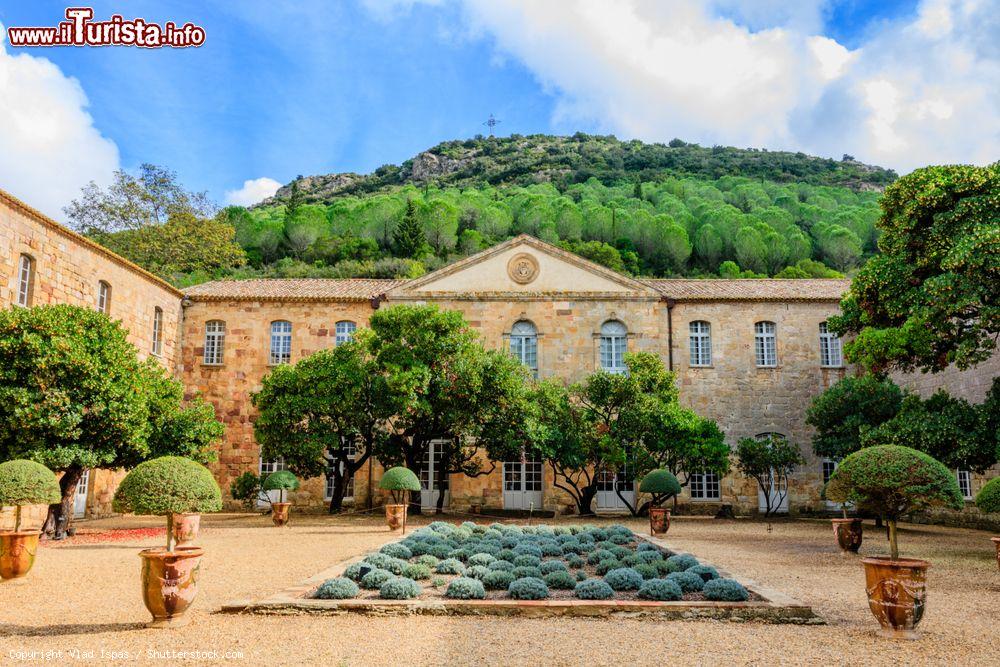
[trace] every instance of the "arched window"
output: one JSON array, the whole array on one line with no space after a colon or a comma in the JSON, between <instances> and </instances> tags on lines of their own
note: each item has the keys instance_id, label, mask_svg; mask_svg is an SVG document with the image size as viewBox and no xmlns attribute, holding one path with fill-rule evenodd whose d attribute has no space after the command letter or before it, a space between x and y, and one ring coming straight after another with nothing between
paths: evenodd
<instances>
[{"instance_id":1,"label":"arched window","mask_svg":"<svg viewBox=\"0 0 1000 667\"><path fill-rule=\"evenodd\" d=\"M291 351L292 327L291 322L285 321L274 321L271 325L270 335L269 358L269 364L274 365L290 363Z\"/></svg>"},{"instance_id":2,"label":"arched window","mask_svg":"<svg viewBox=\"0 0 1000 667\"><path fill-rule=\"evenodd\" d=\"M712 348L710 324L705 321L692 321L689 326L690 354L690 366L712 366Z\"/></svg>"},{"instance_id":3,"label":"arched window","mask_svg":"<svg viewBox=\"0 0 1000 667\"><path fill-rule=\"evenodd\" d=\"M353 336L357 328L355 323L351 321L341 321L336 323L335 328L335 345L339 346L344 343L349 342L353 340Z\"/></svg>"},{"instance_id":4,"label":"arched window","mask_svg":"<svg viewBox=\"0 0 1000 667\"><path fill-rule=\"evenodd\" d=\"M515 323L512 327L510 337L510 350L514 357L531 370L534 377L538 377L537 348L537 330L530 321L522 320Z\"/></svg>"},{"instance_id":5,"label":"arched window","mask_svg":"<svg viewBox=\"0 0 1000 667\"><path fill-rule=\"evenodd\" d=\"M821 367L843 367L842 341L838 335L830 331L826 322L819 323Z\"/></svg>"},{"instance_id":6,"label":"arched window","mask_svg":"<svg viewBox=\"0 0 1000 667\"><path fill-rule=\"evenodd\" d=\"M160 356L162 352L162 338L163 312L160 307L155 307L154 312L152 338L151 352L153 355Z\"/></svg>"},{"instance_id":7,"label":"arched window","mask_svg":"<svg viewBox=\"0 0 1000 667\"><path fill-rule=\"evenodd\" d=\"M624 357L627 350L627 329L622 322L615 320L609 320L602 325L600 335L600 367L608 372L621 374L628 372L624 361Z\"/></svg>"},{"instance_id":8,"label":"arched window","mask_svg":"<svg viewBox=\"0 0 1000 667\"><path fill-rule=\"evenodd\" d=\"M767 321L764 321L755 323L755 349L756 365L759 367L777 367L776 348L776 327L775 323Z\"/></svg>"},{"instance_id":9,"label":"arched window","mask_svg":"<svg viewBox=\"0 0 1000 667\"><path fill-rule=\"evenodd\" d=\"M33 258L26 254L22 254L19 259L18 270L18 281L17 304L26 307L32 305L32 300L34 283L35 265Z\"/></svg>"},{"instance_id":10,"label":"arched window","mask_svg":"<svg viewBox=\"0 0 1000 667\"><path fill-rule=\"evenodd\" d=\"M111 288L110 284L103 280L99 282L98 288L97 309L98 311L106 315L110 315L111 292Z\"/></svg>"},{"instance_id":11,"label":"arched window","mask_svg":"<svg viewBox=\"0 0 1000 667\"><path fill-rule=\"evenodd\" d=\"M219 365L223 364L226 326L224 321L217 320L207 321L205 327L205 338L203 359L203 363L207 365Z\"/></svg>"}]
</instances>

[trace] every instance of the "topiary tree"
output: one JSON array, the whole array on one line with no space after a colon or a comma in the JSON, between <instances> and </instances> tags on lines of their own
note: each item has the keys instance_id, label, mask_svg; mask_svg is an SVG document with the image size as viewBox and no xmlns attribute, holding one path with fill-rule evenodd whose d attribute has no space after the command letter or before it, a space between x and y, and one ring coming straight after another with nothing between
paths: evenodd
<instances>
[{"instance_id":1,"label":"topiary tree","mask_svg":"<svg viewBox=\"0 0 1000 667\"><path fill-rule=\"evenodd\" d=\"M850 455L842 461L826 486L825 493L827 498L836 502L853 503L861 510L873 512L884 516L888 523L891 558L898 561L897 522L902 515L936 506L960 509L965 505L953 473L941 463L928 455L910 448L893 445L880 445L863 449Z\"/></svg>"},{"instance_id":2,"label":"topiary tree","mask_svg":"<svg viewBox=\"0 0 1000 667\"><path fill-rule=\"evenodd\" d=\"M192 460L181 457L166 456L142 463L127 474L116 491L113 504L115 511L152 515L167 516L167 551L172 552L174 547L173 524L173 514L212 512L222 509L221 490L211 473L206 467Z\"/></svg>"},{"instance_id":3,"label":"topiary tree","mask_svg":"<svg viewBox=\"0 0 1000 667\"><path fill-rule=\"evenodd\" d=\"M639 489L640 492L650 494L652 497L651 504L657 507L670 498L675 496L681 492L681 487L676 477L668 470L661 469L651 471L642 479Z\"/></svg>"},{"instance_id":4,"label":"topiary tree","mask_svg":"<svg viewBox=\"0 0 1000 667\"><path fill-rule=\"evenodd\" d=\"M299 480L289 470L281 470L269 474L263 481L262 487L264 491L278 490L280 493L280 502L285 502L285 492L298 489L300 485Z\"/></svg>"},{"instance_id":5,"label":"topiary tree","mask_svg":"<svg viewBox=\"0 0 1000 667\"><path fill-rule=\"evenodd\" d=\"M47 504L59 503L61 496L58 481L52 471L37 462L22 459L0 463L0 506L15 506L15 532L19 532L21 524L21 509L24 505Z\"/></svg>"},{"instance_id":6,"label":"topiary tree","mask_svg":"<svg viewBox=\"0 0 1000 667\"><path fill-rule=\"evenodd\" d=\"M394 504L401 504L405 502L407 492L419 492L421 488L419 480L415 474L407 468L401 466L397 466L389 469L384 472L379 483L379 488L390 492Z\"/></svg>"},{"instance_id":7,"label":"topiary tree","mask_svg":"<svg viewBox=\"0 0 1000 667\"><path fill-rule=\"evenodd\" d=\"M789 476L796 466L805 463L798 447L786 439L775 434L760 438L744 438L739 441L736 454L738 466L743 474L756 480L765 500L765 517L770 517L781 505L787 495L787 484Z\"/></svg>"},{"instance_id":8,"label":"topiary tree","mask_svg":"<svg viewBox=\"0 0 1000 667\"><path fill-rule=\"evenodd\" d=\"M975 503L980 510L985 513L1000 513L1000 477L996 477L991 480L981 488L975 499Z\"/></svg>"}]
</instances>

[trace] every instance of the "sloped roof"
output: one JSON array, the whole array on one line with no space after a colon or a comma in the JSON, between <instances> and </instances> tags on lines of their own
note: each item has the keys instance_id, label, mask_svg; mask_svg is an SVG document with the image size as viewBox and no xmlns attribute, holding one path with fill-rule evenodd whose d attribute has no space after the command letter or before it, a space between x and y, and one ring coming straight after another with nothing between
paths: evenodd
<instances>
[{"instance_id":1,"label":"sloped roof","mask_svg":"<svg viewBox=\"0 0 1000 667\"><path fill-rule=\"evenodd\" d=\"M407 281L397 279L249 279L245 280L223 280L204 283L185 289L185 295L195 301L215 301L238 300L272 301L367 301L382 295L388 290Z\"/></svg>"},{"instance_id":2,"label":"sloped roof","mask_svg":"<svg viewBox=\"0 0 1000 667\"><path fill-rule=\"evenodd\" d=\"M644 283L657 290L666 297L681 301L839 301L850 287L850 280L844 279L639 279Z\"/></svg>"}]
</instances>

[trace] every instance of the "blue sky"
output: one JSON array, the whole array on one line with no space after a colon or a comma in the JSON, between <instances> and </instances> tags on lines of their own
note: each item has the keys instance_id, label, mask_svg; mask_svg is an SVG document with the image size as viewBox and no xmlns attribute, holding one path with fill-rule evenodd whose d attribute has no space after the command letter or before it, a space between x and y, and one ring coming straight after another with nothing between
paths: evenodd
<instances>
[{"instance_id":1,"label":"blue sky","mask_svg":"<svg viewBox=\"0 0 1000 667\"><path fill-rule=\"evenodd\" d=\"M932 84L893 76L891 53L901 41L917 50L916 31L952 49L973 49L971 58L995 77L996 47L969 47L983 23L960 5L972 0L784 2L773 0L679 0L674 4L441 0L369 0L362 2L95 2L95 16L103 19L116 12L161 23L193 21L207 29L206 45L196 49L76 48L7 48L0 56L0 82L4 66L19 74L6 98L30 101L37 92L42 117L50 104L67 106L52 113L63 121L65 158L22 107L13 111L17 136L0 148L0 186L24 195L53 216L86 179L105 183L111 169L148 161L173 167L190 188L207 190L220 202L252 178L286 182L298 174L372 170L382 164L397 163L438 142L487 132L482 124L490 112L502 120L498 134L597 132L661 142L676 136L700 142L799 150L838 157L844 152L903 171L931 161L984 161L970 137L968 149L954 149L956 133L969 132L969 119L949 110ZM53 25L61 19L66 4L41 1L0 6L3 26ZM988 121L998 119L996 91L968 91L970 104L985 95ZM705 35L694 44L675 31L680 26ZM66 171L65 186L43 187L59 171ZM978 11L996 14L997 2L980 0ZM952 18L925 17L947 4ZM706 52L699 45L718 37L720 46ZM946 82L964 92L965 80ZM967 80L983 79L982 71L972 71ZM937 24L951 25L943 36ZM32 144L37 130L41 149Z\"/></svg>"}]
</instances>

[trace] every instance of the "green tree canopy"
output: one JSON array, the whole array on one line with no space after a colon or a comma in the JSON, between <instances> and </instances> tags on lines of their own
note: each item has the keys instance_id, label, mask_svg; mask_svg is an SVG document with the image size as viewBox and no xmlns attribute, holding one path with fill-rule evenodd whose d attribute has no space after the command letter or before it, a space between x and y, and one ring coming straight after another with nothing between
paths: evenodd
<instances>
[{"instance_id":1,"label":"green tree canopy","mask_svg":"<svg viewBox=\"0 0 1000 667\"><path fill-rule=\"evenodd\" d=\"M870 375L857 377L849 376L842 379L814 398L807 412L806 423L816 429L812 444L817 456L838 460L862 447L862 437L866 431L877 427L896 416L903 401L903 392L893 381Z\"/></svg>"},{"instance_id":2,"label":"green tree canopy","mask_svg":"<svg viewBox=\"0 0 1000 667\"><path fill-rule=\"evenodd\" d=\"M744 475L755 480L765 500L765 517L770 517L781 505L787 496L787 485L789 477L796 467L804 462L798 447L784 437L773 435L768 437L744 438L739 441L736 452L737 466Z\"/></svg>"}]
</instances>

